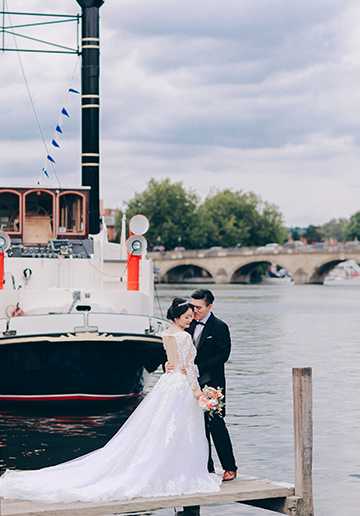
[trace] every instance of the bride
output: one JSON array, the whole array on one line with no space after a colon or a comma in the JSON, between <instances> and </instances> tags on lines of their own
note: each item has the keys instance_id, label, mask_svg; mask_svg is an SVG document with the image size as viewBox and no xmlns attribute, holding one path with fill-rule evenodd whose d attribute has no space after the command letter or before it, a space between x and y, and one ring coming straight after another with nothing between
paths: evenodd
<instances>
[{"instance_id":1,"label":"bride","mask_svg":"<svg viewBox=\"0 0 360 516\"><path fill-rule=\"evenodd\" d=\"M3 498L29 500L48 503L83 501L91 502L128 500L137 497L151 497L214 492L220 490L221 477L207 471L208 443L206 439L203 412L198 402L201 392L197 379L194 364L196 349L189 334L184 331L190 324L193 318L193 306L184 299L175 298L167 312L167 318L174 322L163 334L163 342L169 364L174 366L173 372L162 375L150 394L144 399L113 438L103 447L76 459L51 467L30 471L6 471L0 481L0 493ZM186 375L180 371L186 368Z\"/></svg>"}]
</instances>

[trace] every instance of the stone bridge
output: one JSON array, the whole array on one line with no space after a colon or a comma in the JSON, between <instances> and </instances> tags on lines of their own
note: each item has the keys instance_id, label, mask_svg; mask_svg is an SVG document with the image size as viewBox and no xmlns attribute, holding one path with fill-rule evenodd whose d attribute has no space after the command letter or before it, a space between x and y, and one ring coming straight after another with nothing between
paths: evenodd
<instances>
[{"instance_id":1,"label":"stone bridge","mask_svg":"<svg viewBox=\"0 0 360 516\"><path fill-rule=\"evenodd\" d=\"M156 252L151 253L159 282L168 283L249 283L251 273L261 264L267 263L275 264L288 271L296 284L322 284L326 275L340 262L352 259L360 263L360 245L350 244L331 246L327 246L323 248L317 248L310 246L299 247L294 249L284 249L262 252L252 248L228 249L224 248L204 250Z\"/></svg>"}]
</instances>

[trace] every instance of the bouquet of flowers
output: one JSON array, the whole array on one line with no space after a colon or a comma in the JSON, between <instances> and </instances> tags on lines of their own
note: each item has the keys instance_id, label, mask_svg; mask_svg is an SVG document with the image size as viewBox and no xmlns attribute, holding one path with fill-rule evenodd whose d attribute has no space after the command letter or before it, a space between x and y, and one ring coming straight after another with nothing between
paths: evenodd
<instances>
[{"instance_id":1,"label":"bouquet of flowers","mask_svg":"<svg viewBox=\"0 0 360 516\"><path fill-rule=\"evenodd\" d=\"M217 389L210 387L206 385L203 389L199 401L200 406L204 411L209 412L209 416L212 417L216 414L220 415L222 418L222 409L224 405L224 394L222 394L222 390L219 386Z\"/></svg>"}]
</instances>

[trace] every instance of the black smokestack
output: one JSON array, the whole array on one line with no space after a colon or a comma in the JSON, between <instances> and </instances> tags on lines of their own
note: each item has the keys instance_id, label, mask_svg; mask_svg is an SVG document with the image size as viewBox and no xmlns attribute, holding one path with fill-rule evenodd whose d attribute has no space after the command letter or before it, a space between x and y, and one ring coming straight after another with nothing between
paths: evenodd
<instances>
[{"instance_id":1,"label":"black smokestack","mask_svg":"<svg viewBox=\"0 0 360 516\"><path fill-rule=\"evenodd\" d=\"M99 62L100 47L99 32L99 9L105 0L76 0L82 9L82 67L81 71L82 105L82 185L91 187L90 193L89 216L89 230L91 234L99 234L100 228L99 191L99 174L100 156L99 133L99 114L100 108L99 85L99 77L100 73Z\"/></svg>"}]
</instances>

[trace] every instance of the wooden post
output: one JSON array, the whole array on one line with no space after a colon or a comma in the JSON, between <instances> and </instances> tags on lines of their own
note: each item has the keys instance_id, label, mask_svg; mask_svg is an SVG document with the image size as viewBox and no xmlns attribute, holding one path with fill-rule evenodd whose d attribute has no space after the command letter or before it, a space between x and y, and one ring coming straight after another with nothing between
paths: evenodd
<instances>
[{"instance_id":1,"label":"wooden post","mask_svg":"<svg viewBox=\"0 0 360 516\"><path fill-rule=\"evenodd\" d=\"M295 495L281 498L273 498L253 500L240 503L263 508L272 511L294 516L314 516L312 485L312 459L313 437L312 410L312 369L310 368L293 368L292 372L293 378L293 407L294 429L295 481Z\"/></svg>"},{"instance_id":2,"label":"wooden post","mask_svg":"<svg viewBox=\"0 0 360 516\"><path fill-rule=\"evenodd\" d=\"M313 439L312 404L312 370L309 366L308 368L293 368L292 372L293 378L294 421L294 439L295 473L295 497L299 498L298 508L296 512L297 516L314 516L312 484L312 461Z\"/></svg>"}]
</instances>

